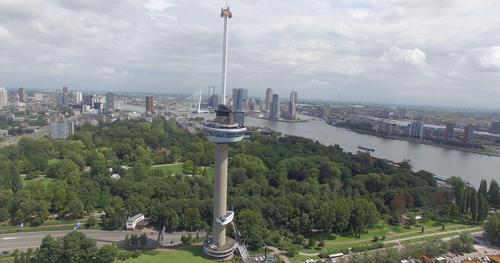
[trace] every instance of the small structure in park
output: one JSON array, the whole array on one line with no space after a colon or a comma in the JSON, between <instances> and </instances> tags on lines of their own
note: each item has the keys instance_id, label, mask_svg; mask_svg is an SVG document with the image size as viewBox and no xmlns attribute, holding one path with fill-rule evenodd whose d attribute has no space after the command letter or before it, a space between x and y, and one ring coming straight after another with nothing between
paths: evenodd
<instances>
[{"instance_id":1,"label":"small structure in park","mask_svg":"<svg viewBox=\"0 0 500 263\"><path fill-rule=\"evenodd\" d=\"M138 214L134 216L127 219L126 224L126 229L129 230L133 230L137 228L142 229L145 225L145 218L144 214Z\"/></svg>"}]
</instances>

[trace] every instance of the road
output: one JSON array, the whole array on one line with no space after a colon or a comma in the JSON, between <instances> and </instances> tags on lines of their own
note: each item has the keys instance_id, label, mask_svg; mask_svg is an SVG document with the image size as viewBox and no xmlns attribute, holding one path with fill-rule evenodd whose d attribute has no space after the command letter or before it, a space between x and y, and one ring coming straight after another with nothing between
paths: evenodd
<instances>
[{"instance_id":1,"label":"road","mask_svg":"<svg viewBox=\"0 0 500 263\"><path fill-rule=\"evenodd\" d=\"M12 251L16 249L23 250L30 248L35 248L39 247L43 238L49 234L53 237L61 237L72 231L70 230L58 230L56 231L44 231L28 232L20 233L4 234L0 235L0 251ZM130 234L130 232L120 231L112 231L90 230L79 230L83 233L88 237L92 239L97 241L98 245L108 244L114 242L124 240L126 234Z\"/></svg>"},{"instance_id":2,"label":"road","mask_svg":"<svg viewBox=\"0 0 500 263\"><path fill-rule=\"evenodd\" d=\"M42 137L49 134L49 128L47 127L40 127L39 130L31 134L26 134L17 136L9 137L4 141L0 142L0 147L8 146L17 144L20 139L24 137L31 137L35 139L38 138Z\"/></svg>"},{"instance_id":3,"label":"road","mask_svg":"<svg viewBox=\"0 0 500 263\"><path fill-rule=\"evenodd\" d=\"M22 250L26 250L29 248L38 248L40 245L43 238L49 234L53 237L61 237L71 232L71 230L57 230L55 231L45 231L23 232L8 234L0 234L0 253L4 251L8 251L10 252L16 249ZM83 233L89 238L97 242L97 246L101 246L107 244L119 242L124 240L126 235L130 235L135 234L139 235L145 232L149 239L156 241L158 237L158 232L154 231L135 232L127 231L114 231L92 230L77 230ZM164 237L164 243L169 245L181 243L181 239L182 235L187 235L187 232L175 232L171 233L166 233ZM196 232L192 232L192 237L196 236Z\"/></svg>"}]
</instances>

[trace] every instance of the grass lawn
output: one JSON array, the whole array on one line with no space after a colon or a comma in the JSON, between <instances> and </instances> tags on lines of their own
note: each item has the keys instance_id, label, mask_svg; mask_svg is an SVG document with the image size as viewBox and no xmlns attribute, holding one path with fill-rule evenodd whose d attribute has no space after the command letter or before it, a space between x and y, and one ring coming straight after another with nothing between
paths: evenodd
<instances>
[{"instance_id":1,"label":"grass lawn","mask_svg":"<svg viewBox=\"0 0 500 263\"><path fill-rule=\"evenodd\" d=\"M158 169L163 170L163 172L167 175L174 175L180 172L182 172L183 164L184 163L176 163L174 164L154 165L153 165L151 169ZM210 179L210 180L214 178L214 174L215 172L213 167L206 167L207 168L208 179ZM204 167L202 167L202 168L206 168Z\"/></svg>"},{"instance_id":2,"label":"grass lawn","mask_svg":"<svg viewBox=\"0 0 500 263\"><path fill-rule=\"evenodd\" d=\"M151 169L158 169L163 170L163 172L167 175L174 175L177 173L182 171L183 163L177 163L173 164L155 165L153 165Z\"/></svg>"},{"instance_id":3,"label":"grass lawn","mask_svg":"<svg viewBox=\"0 0 500 263\"><path fill-rule=\"evenodd\" d=\"M23 176L22 178L21 176L21 181L24 186L28 183L30 182L37 181L42 181L42 183L46 186L47 186L52 182L55 180L51 178L41 177L39 177L31 179L25 179L27 178Z\"/></svg>"},{"instance_id":4,"label":"grass lawn","mask_svg":"<svg viewBox=\"0 0 500 263\"><path fill-rule=\"evenodd\" d=\"M375 236L382 237L384 234L386 237L385 241L396 240L396 239L405 238L422 235L449 231L467 227L466 225L454 223L446 223L445 231L441 230L441 223L430 220L418 226L405 227L403 226L393 226L388 224L384 224L381 220L374 228L363 234L358 238L347 235L338 235L335 239L323 233L318 233L312 236L315 240L325 240L326 248L328 251L339 250L356 246L370 244ZM307 253L319 253L320 251L316 249L304 249L300 252ZM424 226L424 233L421 233L421 226Z\"/></svg>"},{"instance_id":5,"label":"grass lawn","mask_svg":"<svg viewBox=\"0 0 500 263\"><path fill-rule=\"evenodd\" d=\"M128 263L153 263L157 262L174 263L209 263L217 262L212 259L205 257L202 250L202 246L191 246L186 248L181 248L169 251L161 252L147 252L136 258L131 258L124 261L116 260L117 263L123 262Z\"/></svg>"}]
</instances>

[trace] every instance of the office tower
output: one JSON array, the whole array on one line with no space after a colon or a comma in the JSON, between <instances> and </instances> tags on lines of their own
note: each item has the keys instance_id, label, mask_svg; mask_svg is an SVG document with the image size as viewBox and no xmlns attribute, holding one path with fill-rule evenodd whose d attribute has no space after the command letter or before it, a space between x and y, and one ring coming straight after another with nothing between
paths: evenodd
<instances>
[{"instance_id":1,"label":"office tower","mask_svg":"<svg viewBox=\"0 0 500 263\"><path fill-rule=\"evenodd\" d=\"M265 105L265 110L269 115L269 113L271 110L271 106L273 94L273 90L271 88L267 88L266 90Z\"/></svg>"},{"instance_id":2,"label":"office tower","mask_svg":"<svg viewBox=\"0 0 500 263\"><path fill-rule=\"evenodd\" d=\"M155 113L155 106L154 97L152 96L147 96L146 99L146 112L151 113Z\"/></svg>"},{"instance_id":3,"label":"office tower","mask_svg":"<svg viewBox=\"0 0 500 263\"><path fill-rule=\"evenodd\" d=\"M64 121L60 121L54 122L49 124L49 138L52 139L67 139L72 135L74 134L74 122L70 120L62 120Z\"/></svg>"},{"instance_id":4,"label":"office tower","mask_svg":"<svg viewBox=\"0 0 500 263\"><path fill-rule=\"evenodd\" d=\"M219 96L216 94L212 94L209 98L208 106L212 108L217 108L217 107L219 104Z\"/></svg>"},{"instance_id":5,"label":"office tower","mask_svg":"<svg viewBox=\"0 0 500 263\"><path fill-rule=\"evenodd\" d=\"M95 95L91 94L87 94L83 95L83 104L86 105L90 106L90 108L93 108L94 99Z\"/></svg>"},{"instance_id":6,"label":"office tower","mask_svg":"<svg viewBox=\"0 0 500 263\"><path fill-rule=\"evenodd\" d=\"M72 99L75 104L81 104L83 100L83 96L82 92L78 92L76 91L71 93L72 95Z\"/></svg>"},{"instance_id":7,"label":"office tower","mask_svg":"<svg viewBox=\"0 0 500 263\"><path fill-rule=\"evenodd\" d=\"M236 111L243 111L243 112L247 111L248 107L248 90L246 89L233 89L233 95L232 93L233 103L233 109Z\"/></svg>"},{"instance_id":8,"label":"office tower","mask_svg":"<svg viewBox=\"0 0 500 263\"><path fill-rule=\"evenodd\" d=\"M290 117L290 118L295 119L296 117L296 107L298 94L296 91L292 91L290 94L290 99L288 107L288 113Z\"/></svg>"},{"instance_id":9,"label":"office tower","mask_svg":"<svg viewBox=\"0 0 500 263\"><path fill-rule=\"evenodd\" d=\"M221 15L224 19L223 49L222 72L221 103L218 107L215 120L204 124L204 130L209 140L216 143L215 156L214 203L213 216L213 232L203 244L205 254L215 258L225 258L231 256L236 248L237 242L230 237L226 237L226 226L232 222L234 218L234 211L227 211L227 182L228 154L229 144L237 142L242 140L246 132L246 128L235 123L235 114L226 103L226 89L228 29L228 19L232 17L229 6L221 10Z\"/></svg>"},{"instance_id":10,"label":"office tower","mask_svg":"<svg viewBox=\"0 0 500 263\"><path fill-rule=\"evenodd\" d=\"M424 127L425 127L423 122L413 122L407 126L409 126L408 134L409 136L421 139L423 139L424 131Z\"/></svg>"},{"instance_id":11,"label":"office tower","mask_svg":"<svg viewBox=\"0 0 500 263\"><path fill-rule=\"evenodd\" d=\"M474 126L470 125L468 125L464 127L464 131L463 142L465 144L471 144L473 143L474 135Z\"/></svg>"},{"instance_id":12,"label":"office tower","mask_svg":"<svg viewBox=\"0 0 500 263\"><path fill-rule=\"evenodd\" d=\"M270 118L273 119L279 119L280 114L280 110L279 95L277 94L273 94L272 99L270 114Z\"/></svg>"},{"instance_id":13,"label":"office tower","mask_svg":"<svg viewBox=\"0 0 500 263\"><path fill-rule=\"evenodd\" d=\"M8 91L3 87L1 87L0 90L0 109L2 109L8 106Z\"/></svg>"},{"instance_id":14,"label":"office tower","mask_svg":"<svg viewBox=\"0 0 500 263\"><path fill-rule=\"evenodd\" d=\"M444 136L444 140L447 141L453 141L454 139L454 132L455 124L451 123L446 123L445 133Z\"/></svg>"},{"instance_id":15,"label":"office tower","mask_svg":"<svg viewBox=\"0 0 500 263\"><path fill-rule=\"evenodd\" d=\"M110 92L107 92L105 98L106 98L105 107L105 112L109 114L109 113L113 113L115 108L114 103L114 94Z\"/></svg>"},{"instance_id":16,"label":"office tower","mask_svg":"<svg viewBox=\"0 0 500 263\"><path fill-rule=\"evenodd\" d=\"M208 96L209 98L213 95L215 94L215 86L209 86L208 89Z\"/></svg>"},{"instance_id":17,"label":"office tower","mask_svg":"<svg viewBox=\"0 0 500 263\"><path fill-rule=\"evenodd\" d=\"M69 103L69 96L68 87L64 86L62 89L63 93L62 91L62 104L63 106L67 106Z\"/></svg>"},{"instance_id":18,"label":"office tower","mask_svg":"<svg viewBox=\"0 0 500 263\"><path fill-rule=\"evenodd\" d=\"M19 88L18 94L19 102L23 103L27 103L27 94L24 88Z\"/></svg>"}]
</instances>

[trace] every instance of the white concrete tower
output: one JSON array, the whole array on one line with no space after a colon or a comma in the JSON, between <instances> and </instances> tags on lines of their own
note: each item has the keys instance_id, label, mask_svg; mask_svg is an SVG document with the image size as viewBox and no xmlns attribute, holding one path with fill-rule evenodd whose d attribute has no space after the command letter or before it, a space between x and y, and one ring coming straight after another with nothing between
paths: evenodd
<instances>
[{"instance_id":1,"label":"white concrete tower","mask_svg":"<svg viewBox=\"0 0 500 263\"><path fill-rule=\"evenodd\" d=\"M221 15L224 19L224 32L223 49L221 95L221 103L216 111L216 120L204 123L204 130L209 140L216 143L215 156L215 179L213 212L214 216L213 221L213 234L204 243L204 252L211 257L220 258L226 258L232 255L236 247L236 242L231 238L226 236L226 226L232 222L234 215L234 211L227 211L227 186L228 148L230 143L234 143L242 140L246 132L246 128L234 122L234 114L226 103L227 48L228 26L228 19L232 17L229 7L221 9Z\"/></svg>"}]
</instances>

